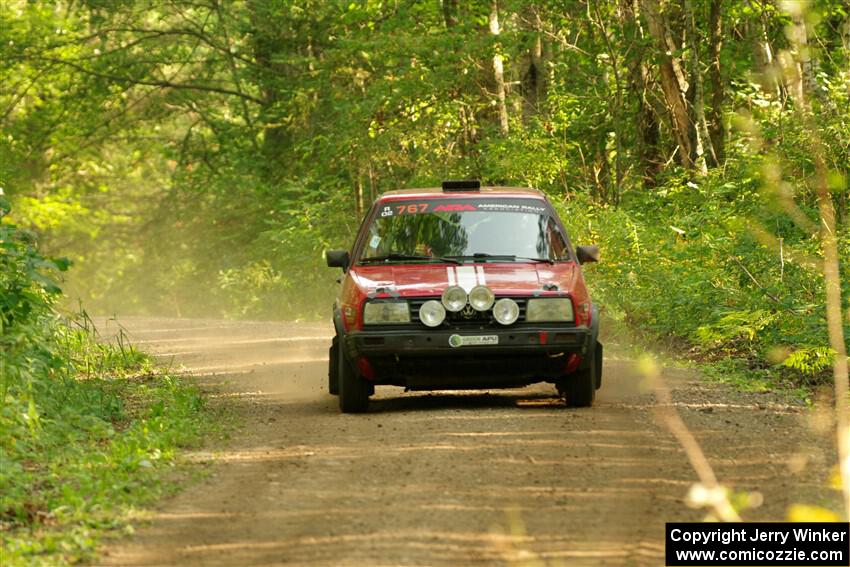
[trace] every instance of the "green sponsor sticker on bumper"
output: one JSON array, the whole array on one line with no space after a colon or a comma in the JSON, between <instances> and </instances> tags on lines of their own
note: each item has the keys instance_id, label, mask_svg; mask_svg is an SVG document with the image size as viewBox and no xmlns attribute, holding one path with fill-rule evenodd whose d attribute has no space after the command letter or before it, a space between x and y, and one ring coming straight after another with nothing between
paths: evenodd
<instances>
[{"instance_id":1,"label":"green sponsor sticker on bumper","mask_svg":"<svg viewBox=\"0 0 850 567\"><path fill-rule=\"evenodd\" d=\"M456 348L463 346L477 346L496 345L499 343L499 339L498 335L486 335L464 336L454 334L449 337L449 344L451 347Z\"/></svg>"}]
</instances>

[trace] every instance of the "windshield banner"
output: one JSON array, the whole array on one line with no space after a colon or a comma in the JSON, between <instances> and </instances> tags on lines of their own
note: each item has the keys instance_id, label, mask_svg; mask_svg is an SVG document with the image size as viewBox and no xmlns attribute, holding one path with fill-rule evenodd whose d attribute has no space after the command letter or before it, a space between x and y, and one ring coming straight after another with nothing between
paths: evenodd
<instances>
[{"instance_id":1,"label":"windshield banner","mask_svg":"<svg viewBox=\"0 0 850 567\"><path fill-rule=\"evenodd\" d=\"M377 215L382 218L405 215L481 211L482 212L507 213L521 213L543 215L549 212L545 203L539 200L527 199L452 199L412 200L408 202L388 204L381 207Z\"/></svg>"}]
</instances>

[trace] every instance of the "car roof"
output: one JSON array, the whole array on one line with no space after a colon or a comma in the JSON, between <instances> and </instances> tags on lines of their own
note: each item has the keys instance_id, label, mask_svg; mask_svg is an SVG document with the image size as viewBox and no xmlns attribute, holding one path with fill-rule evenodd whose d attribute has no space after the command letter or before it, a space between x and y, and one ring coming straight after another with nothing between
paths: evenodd
<instances>
[{"instance_id":1,"label":"car roof","mask_svg":"<svg viewBox=\"0 0 850 567\"><path fill-rule=\"evenodd\" d=\"M515 197L545 199L545 195L537 189L529 188L501 186L484 186L479 189L471 190L444 190L440 187L424 188L417 188L394 190L383 193L378 199L380 201L397 199L421 198L431 198L443 196L455 198L466 198L491 197L495 196L502 197Z\"/></svg>"}]
</instances>

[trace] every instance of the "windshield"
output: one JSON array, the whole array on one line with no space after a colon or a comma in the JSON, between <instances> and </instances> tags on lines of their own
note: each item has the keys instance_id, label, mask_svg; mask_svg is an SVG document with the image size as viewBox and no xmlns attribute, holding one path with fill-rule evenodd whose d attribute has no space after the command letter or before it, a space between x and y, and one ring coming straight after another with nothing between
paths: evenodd
<instances>
[{"instance_id":1,"label":"windshield","mask_svg":"<svg viewBox=\"0 0 850 567\"><path fill-rule=\"evenodd\" d=\"M544 203L536 200L508 199L483 199L455 200L442 199L429 201L406 201L383 206L369 228L359 260L360 263L381 262L496 261L553 261L570 259L566 239Z\"/></svg>"}]
</instances>

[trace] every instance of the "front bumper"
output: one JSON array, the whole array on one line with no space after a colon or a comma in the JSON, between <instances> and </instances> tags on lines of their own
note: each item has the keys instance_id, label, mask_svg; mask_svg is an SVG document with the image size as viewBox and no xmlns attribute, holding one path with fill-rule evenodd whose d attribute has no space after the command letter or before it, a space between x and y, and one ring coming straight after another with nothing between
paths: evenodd
<instances>
[{"instance_id":1,"label":"front bumper","mask_svg":"<svg viewBox=\"0 0 850 567\"><path fill-rule=\"evenodd\" d=\"M540 325L505 328L482 327L455 329L369 329L347 333L343 338L343 348L351 361L366 359L374 382L380 384L395 384L413 389L487 387L507 387L520 386L539 381L552 381L575 368L578 356L583 357L591 347L591 330L585 327L561 327ZM451 346L450 338L454 335L467 336L496 336L499 344Z\"/></svg>"}]
</instances>

